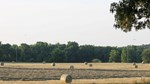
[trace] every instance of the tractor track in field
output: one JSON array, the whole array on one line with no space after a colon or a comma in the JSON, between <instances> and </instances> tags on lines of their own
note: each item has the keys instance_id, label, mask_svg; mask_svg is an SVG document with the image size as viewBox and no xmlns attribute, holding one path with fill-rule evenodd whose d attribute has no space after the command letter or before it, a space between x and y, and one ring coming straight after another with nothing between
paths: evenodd
<instances>
[{"instance_id":1,"label":"tractor track in field","mask_svg":"<svg viewBox=\"0 0 150 84\"><path fill-rule=\"evenodd\" d=\"M39 81L50 80L59 80L61 75L64 74L70 74L73 78L74 79L95 79L112 78L122 78L129 77L127 78L132 77L150 77L150 70L118 70L102 69L76 69L70 70L72 69L54 68L18 68L4 67L0 67L0 80L7 80L7 81L11 80L15 80L32 81L36 81L37 79L37 81L41 80Z\"/></svg>"}]
</instances>

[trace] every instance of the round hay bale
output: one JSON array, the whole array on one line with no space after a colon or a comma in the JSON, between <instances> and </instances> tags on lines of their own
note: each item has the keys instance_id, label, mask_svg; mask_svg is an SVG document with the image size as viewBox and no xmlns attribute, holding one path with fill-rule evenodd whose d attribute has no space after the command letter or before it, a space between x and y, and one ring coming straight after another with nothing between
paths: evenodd
<instances>
[{"instance_id":1,"label":"round hay bale","mask_svg":"<svg viewBox=\"0 0 150 84\"><path fill-rule=\"evenodd\" d=\"M136 64L137 63L133 63L134 67Z\"/></svg>"},{"instance_id":2,"label":"round hay bale","mask_svg":"<svg viewBox=\"0 0 150 84\"><path fill-rule=\"evenodd\" d=\"M55 66L55 63L51 63L51 66Z\"/></svg>"},{"instance_id":3,"label":"round hay bale","mask_svg":"<svg viewBox=\"0 0 150 84\"><path fill-rule=\"evenodd\" d=\"M142 60L142 64L145 64L144 60L143 62Z\"/></svg>"},{"instance_id":4,"label":"round hay bale","mask_svg":"<svg viewBox=\"0 0 150 84\"><path fill-rule=\"evenodd\" d=\"M92 67L94 65L90 64L89 63L89 67Z\"/></svg>"},{"instance_id":5,"label":"round hay bale","mask_svg":"<svg viewBox=\"0 0 150 84\"><path fill-rule=\"evenodd\" d=\"M89 63L85 62L83 63L86 65Z\"/></svg>"},{"instance_id":6,"label":"round hay bale","mask_svg":"<svg viewBox=\"0 0 150 84\"><path fill-rule=\"evenodd\" d=\"M71 75L67 74L63 74L60 79L62 82L63 83L67 84L65 83L71 83L72 81L72 79Z\"/></svg>"},{"instance_id":7,"label":"round hay bale","mask_svg":"<svg viewBox=\"0 0 150 84\"><path fill-rule=\"evenodd\" d=\"M72 65L71 64L70 69L74 69L74 66Z\"/></svg>"},{"instance_id":8,"label":"round hay bale","mask_svg":"<svg viewBox=\"0 0 150 84\"><path fill-rule=\"evenodd\" d=\"M138 68L138 65L135 65L135 68Z\"/></svg>"},{"instance_id":9,"label":"round hay bale","mask_svg":"<svg viewBox=\"0 0 150 84\"><path fill-rule=\"evenodd\" d=\"M1 66L4 66L4 62L1 62Z\"/></svg>"}]
</instances>

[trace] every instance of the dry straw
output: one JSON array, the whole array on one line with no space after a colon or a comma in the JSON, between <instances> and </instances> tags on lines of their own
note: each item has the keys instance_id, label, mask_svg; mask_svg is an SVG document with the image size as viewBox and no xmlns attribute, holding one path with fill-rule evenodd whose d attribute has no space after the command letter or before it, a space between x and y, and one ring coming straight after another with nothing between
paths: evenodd
<instances>
[{"instance_id":1,"label":"dry straw","mask_svg":"<svg viewBox=\"0 0 150 84\"><path fill-rule=\"evenodd\" d=\"M4 62L1 62L1 66L4 66Z\"/></svg>"},{"instance_id":2,"label":"dry straw","mask_svg":"<svg viewBox=\"0 0 150 84\"><path fill-rule=\"evenodd\" d=\"M83 63L86 65L89 63L85 62Z\"/></svg>"},{"instance_id":3,"label":"dry straw","mask_svg":"<svg viewBox=\"0 0 150 84\"><path fill-rule=\"evenodd\" d=\"M89 63L89 67L92 67L94 65L90 64Z\"/></svg>"},{"instance_id":4,"label":"dry straw","mask_svg":"<svg viewBox=\"0 0 150 84\"><path fill-rule=\"evenodd\" d=\"M138 68L138 65L135 65L135 68Z\"/></svg>"},{"instance_id":5,"label":"dry straw","mask_svg":"<svg viewBox=\"0 0 150 84\"><path fill-rule=\"evenodd\" d=\"M142 60L142 64L145 64L144 60L143 62Z\"/></svg>"},{"instance_id":6,"label":"dry straw","mask_svg":"<svg viewBox=\"0 0 150 84\"><path fill-rule=\"evenodd\" d=\"M51 66L55 66L55 63L51 63Z\"/></svg>"},{"instance_id":7,"label":"dry straw","mask_svg":"<svg viewBox=\"0 0 150 84\"><path fill-rule=\"evenodd\" d=\"M134 67L136 64L137 63L133 63Z\"/></svg>"},{"instance_id":8,"label":"dry straw","mask_svg":"<svg viewBox=\"0 0 150 84\"><path fill-rule=\"evenodd\" d=\"M74 69L74 66L72 65L71 64L70 69Z\"/></svg>"},{"instance_id":9,"label":"dry straw","mask_svg":"<svg viewBox=\"0 0 150 84\"><path fill-rule=\"evenodd\" d=\"M72 82L72 78L71 75L67 74L63 74L60 79L63 84L69 83L70 84Z\"/></svg>"}]
</instances>

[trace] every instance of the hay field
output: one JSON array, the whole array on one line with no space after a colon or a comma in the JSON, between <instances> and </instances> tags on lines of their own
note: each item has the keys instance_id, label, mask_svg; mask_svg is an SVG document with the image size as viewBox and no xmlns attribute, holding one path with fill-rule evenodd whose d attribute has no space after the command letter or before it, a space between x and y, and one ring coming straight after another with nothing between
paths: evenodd
<instances>
[{"instance_id":1,"label":"hay field","mask_svg":"<svg viewBox=\"0 0 150 84\"><path fill-rule=\"evenodd\" d=\"M52 63L45 63L47 64L39 63L5 63L5 66L4 67L20 68L61 68L65 69L63 68L67 69L71 66L69 65L73 65L75 69L109 69L113 70L111 69L117 70L150 70L150 64L146 64L138 63L137 62L138 68L136 69L133 67L133 63L90 63L88 64L93 64L93 65L92 67L88 67L90 66L83 64L85 63L56 63L56 67L55 65L54 67L50 65Z\"/></svg>"},{"instance_id":2,"label":"hay field","mask_svg":"<svg viewBox=\"0 0 150 84\"><path fill-rule=\"evenodd\" d=\"M77 79L79 80L73 79L73 80L71 84L149 84L150 82L150 78L111 78L107 79L87 79L89 80L85 79ZM0 84L65 84L63 83L59 80L48 80L46 81L0 81Z\"/></svg>"},{"instance_id":3,"label":"hay field","mask_svg":"<svg viewBox=\"0 0 150 84\"><path fill-rule=\"evenodd\" d=\"M4 66L0 66L0 84L62 84L60 80L59 79L62 74L71 74L73 78L73 80L72 84L92 84L111 83L139 83L150 82L150 68L149 64L140 64L142 63L137 64L138 66L138 68L134 68L133 64L131 63L91 63L94 65L91 67L88 66L83 63L56 63L56 66L51 66L51 63L45 63L47 64L39 63L5 63L5 65ZM69 69L70 65L73 65L75 69L73 70L71 70Z\"/></svg>"}]
</instances>

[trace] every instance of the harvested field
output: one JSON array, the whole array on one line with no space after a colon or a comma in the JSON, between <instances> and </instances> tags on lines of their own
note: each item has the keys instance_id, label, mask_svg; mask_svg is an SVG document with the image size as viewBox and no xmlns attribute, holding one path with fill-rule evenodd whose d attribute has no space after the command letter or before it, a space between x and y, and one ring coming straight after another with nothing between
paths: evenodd
<instances>
[{"instance_id":1,"label":"harvested field","mask_svg":"<svg viewBox=\"0 0 150 84\"><path fill-rule=\"evenodd\" d=\"M21 63L12 64L6 63L6 65L1 67L0 68L0 80L10 80L8 81L15 80L20 80L33 81L37 81L54 80L59 80L61 75L64 74L70 74L73 78L74 79L97 79L114 78L122 78L139 77L150 77L150 70L148 70L150 66L147 64L139 64L138 63L139 67L138 69L135 69L132 64L122 64L125 66L121 66L121 64L111 63L97 63L93 64L93 67L89 67L85 65L83 64L85 63L79 64L75 64L71 63L72 66L73 64L76 68L72 70L69 69L70 64L65 64L67 63L61 64L57 64L57 62L55 67L50 66L50 64L23 64L25 63L19 64ZM123 69L119 69L122 67L123 67ZM140 68L141 67L146 67L144 68ZM62 66L67 65L64 67ZM107 69L106 67L107 65Z\"/></svg>"},{"instance_id":2,"label":"harvested field","mask_svg":"<svg viewBox=\"0 0 150 84\"><path fill-rule=\"evenodd\" d=\"M93 65L92 67L88 67L90 66L83 64L85 63L56 63L56 66L51 66L51 63L44 63L46 64L40 63L13 63L15 64L11 63L5 63L5 66L0 66L1 67L5 67L20 68L45 68L43 69L48 68L48 69L53 68L68 69L69 69L71 64L72 65L76 68L74 69L109 69L113 70L113 69L115 70L150 70L150 64L135 63L138 65L138 68L136 69L135 68L133 65L133 63L89 63Z\"/></svg>"},{"instance_id":3,"label":"harvested field","mask_svg":"<svg viewBox=\"0 0 150 84\"><path fill-rule=\"evenodd\" d=\"M149 84L150 82L150 78L143 78L139 77L141 78L115 78L101 79L76 79L78 80L74 79L71 84ZM54 80L40 81L23 81L19 80L17 81L0 81L0 84L63 84L62 81L58 80Z\"/></svg>"}]
</instances>

